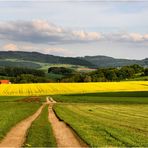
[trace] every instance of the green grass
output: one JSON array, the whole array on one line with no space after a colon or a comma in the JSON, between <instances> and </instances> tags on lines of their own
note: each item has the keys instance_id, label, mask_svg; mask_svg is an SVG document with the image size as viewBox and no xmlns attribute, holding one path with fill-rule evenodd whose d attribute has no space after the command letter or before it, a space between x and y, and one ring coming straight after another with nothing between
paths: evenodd
<instances>
[{"instance_id":1,"label":"green grass","mask_svg":"<svg viewBox=\"0 0 148 148\"><path fill-rule=\"evenodd\" d=\"M128 81L148 81L148 76L140 76L132 79L128 79Z\"/></svg>"},{"instance_id":2,"label":"green grass","mask_svg":"<svg viewBox=\"0 0 148 148\"><path fill-rule=\"evenodd\" d=\"M33 102L32 103L22 102L15 102L15 100L19 100L25 98L23 97L2 97L1 95L0 100L0 140L2 139L11 128L12 127L22 120L33 114L36 110L40 107L41 103L37 103Z\"/></svg>"},{"instance_id":3,"label":"green grass","mask_svg":"<svg viewBox=\"0 0 148 148\"><path fill-rule=\"evenodd\" d=\"M93 147L108 147L112 146L123 147L148 147L148 92L111 92L107 93L100 93L86 94L64 95L57 95L52 97L56 100L64 103L59 103L54 106L54 109L58 117L63 120L74 129L79 136L89 145Z\"/></svg>"},{"instance_id":4,"label":"green grass","mask_svg":"<svg viewBox=\"0 0 148 148\"><path fill-rule=\"evenodd\" d=\"M5 102L12 102L17 100L21 100L22 99L26 97L18 96L10 96L12 97L8 96L0 96L0 103Z\"/></svg>"},{"instance_id":5,"label":"green grass","mask_svg":"<svg viewBox=\"0 0 148 148\"><path fill-rule=\"evenodd\" d=\"M65 95L54 95L53 97L56 101L60 102L75 103L128 103L135 103L148 104L148 92L109 92L107 93L98 93L82 94Z\"/></svg>"},{"instance_id":6,"label":"green grass","mask_svg":"<svg viewBox=\"0 0 148 148\"><path fill-rule=\"evenodd\" d=\"M24 98L25 100L26 98L26 100L30 98L29 96L24 97L26 96L0 96L0 103L5 102L18 102L22 100L22 102L25 102ZM45 100L45 96L39 96L38 99L39 97L39 102L45 102L46 98ZM36 100L32 101L32 102L36 102L34 101ZM31 102L31 101L30 100L30 102Z\"/></svg>"},{"instance_id":7,"label":"green grass","mask_svg":"<svg viewBox=\"0 0 148 148\"><path fill-rule=\"evenodd\" d=\"M115 103L110 104L102 103L98 104L88 103L80 103L66 104L62 103L54 106L54 109L59 118L69 124L83 140L91 146L94 147L109 147L113 146L124 147L148 147L148 105L140 104L113 104Z\"/></svg>"},{"instance_id":8,"label":"green grass","mask_svg":"<svg viewBox=\"0 0 148 148\"><path fill-rule=\"evenodd\" d=\"M33 123L30 129L29 130L24 146L39 147L55 147L56 145L55 139L53 135L51 126L48 120L48 106L46 106L43 110L41 114Z\"/></svg>"}]
</instances>

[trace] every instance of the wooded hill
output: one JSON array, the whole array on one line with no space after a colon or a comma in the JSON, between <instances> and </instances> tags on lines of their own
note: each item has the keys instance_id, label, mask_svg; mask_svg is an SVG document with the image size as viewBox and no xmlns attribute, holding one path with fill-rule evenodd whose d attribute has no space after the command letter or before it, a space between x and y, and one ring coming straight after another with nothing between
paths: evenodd
<instances>
[{"instance_id":1,"label":"wooded hill","mask_svg":"<svg viewBox=\"0 0 148 148\"><path fill-rule=\"evenodd\" d=\"M23 67L36 68L40 68L41 66L39 63L59 64L65 64L78 65L87 67L91 68L108 67L118 67L136 64L146 67L148 67L148 57L147 59L139 60L119 59L118 59L106 56L94 56L76 57L63 57L45 54L40 53L36 52L32 52L14 51L0 51L0 66L8 66ZM20 61L21 60L23 61Z\"/></svg>"}]
</instances>

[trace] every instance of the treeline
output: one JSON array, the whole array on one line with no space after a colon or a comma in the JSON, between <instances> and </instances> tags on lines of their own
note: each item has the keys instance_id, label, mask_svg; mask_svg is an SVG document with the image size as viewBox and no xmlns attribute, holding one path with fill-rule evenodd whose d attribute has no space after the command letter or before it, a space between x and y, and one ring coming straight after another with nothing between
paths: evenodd
<instances>
[{"instance_id":1,"label":"treeline","mask_svg":"<svg viewBox=\"0 0 148 148\"><path fill-rule=\"evenodd\" d=\"M0 70L0 75L2 76L15 77L22 74L31 74L35 76L44 77L45 75L45 73L41 70L32 69L28 68L13 67L1 67Z\"/></svg>"},{"instance_id":2,"label":"treeline","mask_svg":"<svg viewBox=\"0 0 148 148\"><path fill-rule=\"evenodd\" d=\"M62 67L50 67L48 70L48 74L41 70L31 69L27 68L9 67L0 67L0 77L5 79L9 79L12 83L37 83L56 82L107 82L118 81L127 80L133 78L144 76L148 76L148 68L145 68L136 64L129 66L124 66L120 68L98 68L97 70L90 72L80 72L76 71L73 69ZM53 75L60 75L60 78L55 79L54 77L53 79ZM62 78L61 76L62 74Z\"/></svg>"},{"instance_id":3,"label":"treeline","mask_svg":"<svg viewBox=\"0 0 148 148\"><path fill-rule=\"evenodd\" d=\"M35 83L44 82L48 82L48 80L45 76L45 72L41 70L31 69L27 68L13 67L0 67L0 76L5 77L6 77L13 83Z\"/></svg>"},{"instance_id":4,"label":"treeline","mask_svg":"<svg viewBox=\"0 0 148 148\"><path fill-rule=\"evenodd\" d=\"M143 67L136 64L129 66L124 66L120 68L100 68L95 71L88 73L78 73L74 75L61 79L61 82L104 82L115 81L119 81L128 79L133 78L137 76L148 76L148 71L147 67L145 70Z\"/></svg>"}]
</instances>

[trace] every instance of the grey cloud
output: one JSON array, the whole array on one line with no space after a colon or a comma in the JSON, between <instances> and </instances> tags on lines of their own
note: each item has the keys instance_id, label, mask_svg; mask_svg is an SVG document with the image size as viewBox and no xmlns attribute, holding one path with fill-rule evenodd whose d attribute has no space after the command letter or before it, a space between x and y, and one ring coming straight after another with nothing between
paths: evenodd
<instances>
[{"instance_id":1,"label":"grey cloud","mask_svg":"<svg viewBox=\"0 0 148 148\"><path fill-rule=\"evenodd\" d=\"M70 43L77 42L92 41L99 40L101 36L100 35L99 33L95 33L91 32L88 33L83 31L73 31L64 29L46 21L40 20L36 20L34 21L28 22L24 21L6 22L0 22L0 38L14 41L20 41L36 43L52 43L50 44L59 43Z\"/></svg>"},{"instance_id":2,"label":"grey cloud","mask_svg":"<svg viewBox=\"0 0 148 148\"><path fill-rule=\"evenodd\" d=\"M59 27L47 21L41 20L35 20L33 21L14 21L4 22L0 22L0 39L2 40L6 40L18 42L18 41L22 42L26 42L44 44L57 44L76 43L81 43L103 41L108 41L127 42L143 42L148 41L148 34L132 33L109 33L105 34L98 32L88 32L81 30L70 30Z\"/></svg>"}]
</instances>

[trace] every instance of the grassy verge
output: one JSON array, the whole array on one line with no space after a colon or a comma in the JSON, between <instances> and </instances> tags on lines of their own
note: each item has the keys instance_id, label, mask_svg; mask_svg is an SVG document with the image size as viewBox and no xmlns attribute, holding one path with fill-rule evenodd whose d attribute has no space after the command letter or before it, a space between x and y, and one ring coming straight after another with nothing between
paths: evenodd
<instances>
[{"instance_id":1,"label":"grassy verge","mask_svg":"<svg viewBox=\"0 0 148 148\"><path fill-rule=\"evenodd\" d=\"M97 103L80 103L66 104L63 103L59 104L55 104L54 109L59 117L59 118L63 120L67 123L77 132L80 137L92 147L144 147L148 147L148 105L146 104L118 104L113 103L111 104L101 103L95 104Z\"/></svg>"},{"instance_id":2,"label":"grassy verge","mask_svg":"<svg viewBox=\"0 0 148 148\"><path fill-rule=\"evenodd\" d=\"M33 123L30 129L29 130L26 141L24 145L24 146L39 147L55 147L56 145L55 139L52 132L51 126L48 120L48 106L46 106L43 110L41 114Z\"/></svg>"}]
</instances>

